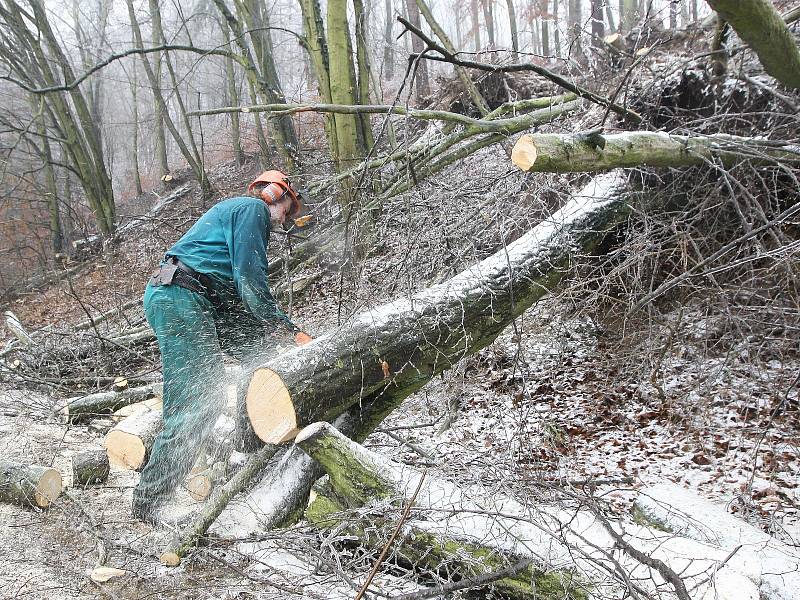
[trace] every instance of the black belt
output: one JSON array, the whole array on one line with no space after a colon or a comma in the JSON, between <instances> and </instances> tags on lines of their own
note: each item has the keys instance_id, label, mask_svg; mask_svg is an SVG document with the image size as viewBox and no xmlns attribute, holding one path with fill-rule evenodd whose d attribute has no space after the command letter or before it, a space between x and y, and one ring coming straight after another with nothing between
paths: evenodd
<instances>
[{"instance_id":1,"label":"black belt","mask_svg":"<svg viewBox=\"0 0 800 600\"><path fill-rule=\"evenodd\" d=\"M201 294L213 301L216 301L216 295L210 278L206 275L195 271L174 256L166 256L164 263L160 265L158 269L154 271L150 279L150 284L154 286L167 285L176 285Z\"/></svg>"}]
</instances>

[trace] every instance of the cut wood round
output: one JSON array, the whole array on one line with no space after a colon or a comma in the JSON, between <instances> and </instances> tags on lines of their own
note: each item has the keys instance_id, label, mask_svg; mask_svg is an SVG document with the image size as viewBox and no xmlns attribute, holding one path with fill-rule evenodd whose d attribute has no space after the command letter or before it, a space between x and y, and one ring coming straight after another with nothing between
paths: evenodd
<instances>
[{"instance_id":1,"label":"cut wood round","mask_svg":"<svg viewBox=\"0 0 800 600\"><path fill-rule=\"evenodd\" d=\"M141 470L144 466L155 438L162 426L162 419L160 411L142 411L134 414L120 421L106 436L104 444L111 464L117 467L130 470Z\"/></svg>"},{"instance_id":2,"label":"cut wood round","mask_svg":"<svg viewBox=\"0 0 800 600\"><path fill-rule=\"evenodd\" d=\"M225 479L226 471L226 463L220 461L213 464L212 466L190 474L186 481L186 488L192 498L197 501L202 501L208 498L216 485Z\"/></svg>"},{"instance_id":3,"label":"cut wood round","mask_svg":"<svg viewBox=\"0 0 800 600\"><path fill-rule=\"evenodd\" d=\"M72 459L73 486L78 485L88 485L105 482L109 474L109 459L106 451L99 449L84 452L74 455Z\"/></svg>"},{"instance_id":4,"label":"cut wood round","mask_svg":"<svg viewBox=\"0 0 800 600\"><path fill-rule=\"evenodd\" d=\"M1 461L0 466L0 501L43 508L47 507L62 493L62 480L60 472L55 469L39 465L29 465L13 462Z\"/></svg>"},{"instance_id":5,"label":"cut wood round","mask_svg":"<svg viewBox=\"0 0 800 600\"><path fill-rule=\"evenodd\" d=\"M154 411L159 412L162 410L163 400L161 397L153 397L153 398L125 406L115 411L114 412L111 417L115 422L119 422L128 417L140 412Z\"/></svg>"},{"instance_id":6,"label":"cut wood round","mask_svg":"<svg viewBox=\"0 0 800 600\"><path fill-rule=\"evenodd\" d=\"M289 391L278 374L267 368L263 368L256 371L250 381L247 392L247 414L253 429L262 441L266 443L278 444L293 438L298 431L297 418ZM257 402L248 400L258 398Z\"/></svg>"}]
</instances>

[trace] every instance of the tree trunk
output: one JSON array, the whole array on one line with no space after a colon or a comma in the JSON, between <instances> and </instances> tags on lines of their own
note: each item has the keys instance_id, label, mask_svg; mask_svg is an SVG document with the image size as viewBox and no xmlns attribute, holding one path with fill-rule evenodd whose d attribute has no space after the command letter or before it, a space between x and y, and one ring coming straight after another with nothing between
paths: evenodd
<instances>
[{"instance_id":1,"label":"tree trunk","mask_svg":"<svg viewBox=\"0 0 800 600\"><path fill-rule=\"evenodd\" d=\"M480 52L481 48L480 28L479 5L479 0L470 0L472 26L474 49L475 53Z\"/></svg>"},{"instance_id":2,"label":"tree trunk","mask_svg":"<svg viewBox=\"0 0 800 600\"><path fill-rule=\"evenodd\" d=\"M436 573L446 569L447 578L458 580L480 578L492 572L524 562L517 571L492 583L493 590L508 598L532 599L553 596L567 600L583 599L585 595L568 572L546 571L531 566L531 561L512 554L502 547L463 530L453 519L448 531L432 532L412 520L402 528L402 542L393 547L393 560L399 560L417 570ZM342 510L367 507L380 500L389 501L405 498L409 495L408 489L399 489L395 481L385 477L373 460L374 455L355 442L351 441L326 422L307 427L297 438L297 445L323 467L330 477L332 495L318 495L305 511L306 519L315 526L325 529L343 529L367 545L379 549L387 545L388 527L396 525L382 516L362 526L362 519L342 519Z\"/></svg>"},{"instance_id":3,"label":"tree trunk","mask_svg":"<svg viewBox=\"0 0 800 600\"><path fill-rule=\"evenodd\" d=\"M489 107L475 84L466 69L460 66L455 66L455 72L464 86L473 103L482 116L489 113ZM419 10L431 29L440 40L445 49L452 53L456 53L457 50L444 30L436 20L430 8L424 0L416 0L416 4Z\"/></svg>"},{"instance_id":4,"label":"tree trunk","mask_svg":"<svg viewBox=\"0 0 800 600\"><path fill-rule=\"evenodd\" d=\"M712 503L688 490L672 483L662 483L639 490L633 509L648 522L664 530L702 542L716 544L727 550L741 555L756 565L769 565L769 570L761 574L762 598L778 598L785 600L800 598L800 553L796 547L788 545L728 512L724 505Z\"/></svg>"},{"instance_id":5,"label":"tree trunk","mask_svg":"<svg viewBox=\"0 0 800 600\"><path fill-rule=\"evenodd\" d=\"M550 23L549 12L547 9L547 0L544 1L544 9L541 13L540 19L541 21L541 51L543 56L547 58L551 55L550 40Z\"/></svg>"},{"instance_id":6,"label":"tree trunk","mask_svg":"<svg viewBox=\"0 0 800 600\"><path fill-rule=\"evenodd\" d=\"M369 53L369 45L367 37L367 16L362 0L353 0L355 23L354 30L356 42L357 82L357 103L363 105L370 105L370 95L371 69ZM358 120L359 130L359 138L361 142L361 154L365 155L370 152L374 144L373 133L368 113L361 113Z\"/></svg>"},{"instance_id":7,"label":"tree trunk","mask_svg":"<svg viewBox=\"0 0 800 600\"><path fill-rule=\"evenodd\" d=\"M605 35L605 26L603 16L603 5L605 0L591 0L591 22L592 46L599 47L603 45L603 39Z\"/></svg>"},{"instance_id":8,"label":"tree trunk","mask_svg":"<svg viewBox=\"0 0 800 600\"><path fill-rule=\"evenodd\" d=\"M789 88L800 89L800 51L784 20L769 0L709 0L709 5L736 31L740 38L752 48L759 58L766 72Z\"/></svg>"},{"instance_id":9,"label":"tree trunk","mask_svg":"<svg viewBox=\"0 0 800 600\"><path fill-rule=\"evenodd\" d=\"M135 62L132 67L131 93L132 103L132 167L134 178L134 183L136 195L139 196L143 193L140 168L139 147L139 118L138 95L138 72Z\"/></svg>"},{"instance_id":10,"label":"tree trunk","mask_svg":"<svg viewBox=\"0 0 800 600\"><path fill-rule=\"evenodd\" d=\"M225 57L225 75L227 86L227 91L228 105L239 106L240 100L237 85L233 59L229 57ZM244 162L244 154L242 149L241 140L240 122L238 113L231 113L231 141L235 160L237 165L242 165ZM222 31L224 44L226 48L230 48L231 43L230 34L230 29L225 19L220 19L220 27Z\"/></svg>"},{"instance_id":11,"label":"tree trunk","mask_svg":"<svg viewBox=\"0 0 800 600\"><path fill-rule=\"evenodd\" d=\"M720 134L705 136L682 136L640 131L605 135L598 134L592 135L530 134L522 136L516 143L512 152L512 160L521 170L535 172L589 172L620 168L644 166L655 167L674 167L703 165L712 159L718 160L727 166L746 160L756 165L767 164L800 164L800 147L789 144L782 145L769 141Z\"/></svg>"},{"instance_id":12,"label":"tree trunk","mask_svg":"<svg viewBox=\"0 0 800 600\"><path fill-rule=\"evenodd\" d=\"M748 577L761 581L762 569L724 549L625 521L613 523L588 507L563 508L541 502L532 509L496 492L489 495L481 488L463 488L443 480L439 480L373 452L348 439L329 424L319 423L305 428L295 442L318 461L328 473L335 498L348 508L373 507L385 511L385 503L400 500L407 504L418 489L413 503L426 518L416 520L411 516L406 522L404 544L411 543L412 557L425 561L425 548L432 552L431 568L449 558L454 561L458 550L489 558L489 568L496 568L525 557L534 558L543 571L531 570L528 589L520 589L518 580L500 581L500 591L524 598L541 598L546 588L551 587L555 597L585 598L589 588L600 596L617 597L620 588L647 594L660 591L666 578L681 598L689 599L688 588L693 590L692 598L712 597L731 598L730 591L757 593L757 587ZM324 507L310 505L309 516L330 521L336 505L323 501ZM572 578L557 571L565 565L573 569ZM607 558L614 555L614 568L607 568ZM346 524L355 524L351 517Z\"/></svg>"},{"instance_id":13,"label":"tree trunk","mask_svg":"<svg viewBox=\"0 0 800 600\"><path fill-rule=\"evenodd\" d=\"M489 49L492 50L496 49L496 45L494 21L494 15L493 11L494 7L494 0L480 0L487 32L488 44Z\"/></svg>"},{"instance_id":14,"label":"tree trunk","mask_svg":"<svg viewBox=\"0 0 800 600\"><path fill-rule=\"evenodd\" d=\"M109 474L109 459L106 450L93 450L79 453L72 457L72 485L90 485L105 482Z\"/></svg>"},{"instance_id":15,"label":"tree trunk","mask_svg":"<svg viewBox=\"0 0 800 600\"><path fill-rule=\"evenodd\" d=\"M7 461L0 461L0 502L10 503L41 508L45 508L58 498L62 491L62 481L61 474L55 469L39 465L30 465Z\"/></svg>"},{"instance_id":16,"label":"tree trunk","mask_svg":"<svg viewBox=\"0 0 800 600\"><path fill-rule=\"evenodd\" d=\"M519 52L519 41L516 12L513 0L506 0L507 9L509 14L510 29L512 45L512 56L515 61Z\"/></svg>"},{"instance_id":17,"label":"tree trunk","mask_svg":"<svg viewBox=\"0 0 800 600\"><path fill-rule=\"evenodd\" d=\"M316 421L333 419L355 403L391 388L398 390L416 387L491 342L507 324L549 291L560 279L573 251L588 251L602 239L605 231L625 218L628 208L620 198L625 182L618 174L597 178L551 219L534 229L511 246L446 282L432 287L408 299L393 302L363 314L335 333L322 336L302 348L283 355L256 369L250 379L246 400L248 415L255 432L265 442L274 443L292 439L300 427ZM510 293L509 265L513 273L513 294ZM560 227L553 229L550 222L561 223Z\"/></svg>"},{"instance_id":18,"label":"tree trunk","mask_svg":"<svg viewBox=\"0 0 800 600\"><path fill-rule=\"evenodd\" d=\"M633 27L637 24L639 16L639 11L638 2L635 0L621 0L620 5L620 30L625 33L630 32Z\"/></svg>"},{"instance_id":19,"label":"tree trunk","mask_svg":"<svg viewBox=\"0 0 800 600\"><path fill-rule=\"evenodd\" d=\"M559 7L559 0L553 0L553 27L554 43L555 57L561 58L560 30L559 25L558 11Z\"/></svg>"},{"instance_id":20,"label":"tree trunk","mask_svg":"<svg viewBox=\"0 0 800 600\"><path fill-rule=\"evenodd\" d=\"M385 20L383 40L383 59L382 68L384 80L391 81L394 76L394 47L395 43L392 32L395 20L393 14L391 0L385 0Z\"/></svg>"},{"instance_id":21,"label":"tree trunk","mask_svg":"<svg viewBox=\"0 0 800 600\"><path fill-rule=\"evenodd\" d=\"M324 102L333 102L331 91L329 54L320 7L318 0L300 0L300 4L306 37L306 49L309 53L319 86L320 96ZM323 116L331 157L337 165L339 149L335 119L333 115L327 114Z\"/></svg>"},{"instance_id":22,"label":"tree trunk","mask_svg":"<svg viewBox=\"0 0 800 600\"><path fill-rule=\"evenodd\" d=\"M430 87L428 69L428 61L422 59L417 62L415 73L415 89L416 93L415 97L417 104L422 103L423 99L431 94ZM408 15L408 21L418 28L421 28L421 23L420 10L415 0L405 0L406 7ZM424 49L424 43L416 36L411 36L412 49L415 54L421 53Z\"/></svg>"}]
</instances>

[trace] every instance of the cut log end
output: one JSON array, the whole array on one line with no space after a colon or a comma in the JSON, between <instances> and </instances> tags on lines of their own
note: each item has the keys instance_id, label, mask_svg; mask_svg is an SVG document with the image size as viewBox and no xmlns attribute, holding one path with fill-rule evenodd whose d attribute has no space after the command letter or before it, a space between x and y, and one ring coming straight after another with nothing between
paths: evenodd
<instances>
[{"instance_id":1,"label":"cut log end","mask_svg":"<svg viewBox=\"0 0 800 600\"><path fill-rule=\"evenodd\" d=\"M246 398L247 414L254 431L261 440L269 444L277 444L294 439L298 432L297 418L294 406L288 389L278 374L268 368L260 368L254 372L248 387Z\"/></svg>"},{"instance_id":2,"label":"cut log end","mask_svg":"<svg viewBox=\"0 0 800 600\"><path fill-rule=\"evenodd\" d=\"M205 473L199 473L189 477L189 478L186 482L186 488L191 498L196 501L202 501L208 498L212 491L214 486L214 483L211 477Z\"/></svg>"},{"instance_id":3,"label":"cut log end","mask_svg":"<svg viewBox=\"0 0 800 600\"><path fill-rule=\"evenodd\" d=\"M147 452L147 449L141 438L136 435L122 431L112 429L105 438L105 446L108 454L109 462L114 466L130 470L139 470L144 464Z\"/></svg>"},{"instance_id":4,"label":"cut log end","mask_svg":"<svg viewBox=\"0 0 800 600\"><path fill-rule=\"evenodd\" d=\"M181 558L176 552L172 551L166 551L160 555L160 562L166 566L171 567L175 567L179 566L181 562Z\"/></svg>"},{"instance_id":5,"label":"cut log end","mask_svg":"<svg viewBox=\"0 0 800 600\"><path fill-rule=\"evenodd\" d=\"M36 485L34 496L35 505L41 508L45 508L58 498L62 491L62 480L60 472L54 469L46 469L41 475Z\"/></svg>"},{"instance_id":6,"label":"cut log end","mask_svg":"<svg viewBox=\"0 0 800 600\"><path fill-rule=\"evenodd\" d=\"M522 135L513 147L511 158L514 165L524 171L529 171L537 159L537 149L531 136L527 135Z\"/></svg>"}]
</instances>

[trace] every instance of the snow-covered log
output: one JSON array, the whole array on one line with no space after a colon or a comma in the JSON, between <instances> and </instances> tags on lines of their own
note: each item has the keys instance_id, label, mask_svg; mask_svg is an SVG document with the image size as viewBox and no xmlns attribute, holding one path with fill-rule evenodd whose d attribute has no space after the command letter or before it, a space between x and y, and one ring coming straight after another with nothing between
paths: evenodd
<instances>
[{"instance_id":1,"label":"snow-covered log","mask_svg":"<svg viewBox=\"0 0 800 600\"><path fill-rule=\"evenodd\" d=\"M106 450L91 450L77 454L72 457L72 485L89 485L105 482L109 474L109 459Z\"/></svg>"},{"instance_id":2,"label":"snow-covered log","mask_svg":"<svg viewBox=\"0 0 800 600\"><path fill-rule=\"evenodd\" d=\"M111 391L92 394L68 399L65 406L61 407L58 411L62 418L71 423L79 423L87 421L104 414L109 414L125 406L138 403L162 394L162 383L156 383L134 388L129 388L120 392Z\"/></svg>"},{"instance_id":3,"label":"snow-covered log","mask_svg":"<svg viewBox=\"0 0 800 600\"><path fill-rule=\"evenodd\" d=\"M608 231L627 218L626 179L619 173L608 173L594 179L557 212L515 242L449 280L408 297L365 311L344 325L302 347L277 357L253 371L246 394L247 413L255 433L265 442L278 443L293 438L300 428L314 421L334 419L353 405L391 390L401 402L404 390L415 390L441 372L490 343L513 320L553 288L567 271L573 255L592 251Z\"/></svg>"},{"instance_id":4,"label":"snow-covered log","mask_svg":"<svg viewBox=\"0 0 800 600\"><path fill-rule=\"evenodd\" d=\"M7 461L0 461L0 502L4 502L24 505L45 508L58 498L62 491L62 481L61 474L55 469L46 466L25 464Z\"/></svg>"},{"instance_id":5,"label":"snow-covered log","mask_svg":"<svg viewBox=\"0 0 800 600\"><path fill-rule=\"evenodd\" d=\"M755 51L761 63L769 74L789 88L800 88L800 50L791 31L770 0L708 0L708 4L736 31L737 35Z\"/></svg>"},{"instance_id":6,"label":"snow-covered log","mask_svg":"<svg viewBox=\"0 0 800 600\"><path fill-rule=\"evenodd\" d=\"M456 539L462 544L491 549L497 555L534 558L538 566L557 571L574 570L575 580L599 598L643 597L663 593L665 597L735 599L757 600L761 568L724 549L632 523L605 518L596 510L578 503L571 507L542 504L531 509L498 492L474 487L462 488L381 456L348 439L329 424L319 422L304 429L296 438L296 443L318 460L329 475L331 488L346 506L372 505L380 507L387 501L407 501L417 490L414 513L422 517L408 521L408 527L424 532L430 540Z\"/></svg>"},{"instance_id":7,"label":"snow-covered log","mask_svg":"<svg viewBox=\"0 0 800 600\"><path fill-rule=\"evenodd\" d=\"M12 311L9 310L4 312L7 327L24 347L30 347L34 342L30 335L24 327L19 319Z\"/></svg>"},{"instance_id":8,"label":"snow-covered log","mask_svg":"<svg viewBox=\"0 0 800 600\"><path fill-rule=\"evenodd\" d=\"M683 136L658 132L635 131L613 134L602 134L598 132L571 134L527 134L520 137L512 150L512 162L523 171L540 172L593 172L626 167L677 167L703 165L715 159L727 166L746 160L756 164L800 163L800 147L796 144L721 134L702 136Z\"/></svg>"},{"instance_id":9,"label":"snow-covered log","mask_svg":"<svg viewBox=\"0 0 800 600\"><path fill-rule=\"evenodd\" d=\"M732 552L735 548L740 558L762 566L760 590L764 600L800 600L800 550L784 543L727 512L723 506L714 504L683 488L670 482L641 489L634 506L646 520L675 533L689 538L719 546Z\"/></svg>"}]
</instances>

